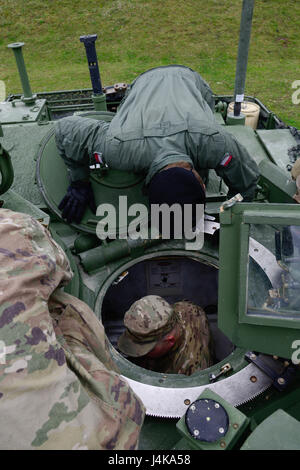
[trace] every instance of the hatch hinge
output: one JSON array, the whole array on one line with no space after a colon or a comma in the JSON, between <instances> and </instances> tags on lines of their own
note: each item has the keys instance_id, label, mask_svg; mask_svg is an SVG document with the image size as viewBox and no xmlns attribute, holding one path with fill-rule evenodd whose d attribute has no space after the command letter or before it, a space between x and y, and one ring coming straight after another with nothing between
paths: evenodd
<instances>
[{"instance_id":1,"label":"hatch hinge","mask_svg":"<svg viewBox=\"0 0 300 470\"><path fill-rule=\"evenodd\" d=\"M257 353L249 351L245 355L245 359L249 362L254 364L267 375L273 380L273 385L278 391L283 391L292 383L295 378L296 374L296 368L290 361L273 356Z\"/></svg>"}]
</instances>

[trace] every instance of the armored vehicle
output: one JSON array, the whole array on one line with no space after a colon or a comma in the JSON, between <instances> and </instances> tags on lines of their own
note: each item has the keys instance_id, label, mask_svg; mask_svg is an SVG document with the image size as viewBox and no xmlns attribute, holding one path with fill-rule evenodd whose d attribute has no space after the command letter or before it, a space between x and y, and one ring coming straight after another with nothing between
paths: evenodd
<instances>
[{"instance_id":1,"label":"armored vehicle","mask_svg":"<svg viewBox=\"0 0 300 470\"><path fill-rule=\"evenodd\" d=\"M1 134L0 142L1 196L2 207L30 214L48 227L53 237L65 250L75 275L65 290L85 301L102 321L109 341L111 353L121 372L145 405L147 414L140 438L140 449L300 449L300 237L299 180L292 179L291 170L299 155L300 131L284 123L258 99L244 94L248 49L250 37L253 2L247 0L243 6L235 92L225 96L215 96L215 119L247 147L260 169L260 178L255 199L252 203L243 203L238 195L228 201L226 184L210 171L204 229L204 246L199 250L188 249L185 240L133 239L121 237L101 241L95 234L101 219L87 210L80 224L66 224L57 206L68 188L67 172L55 146L54 125L56 120L73 114L111 121L129 85L123 83L102 87L95 50L96 35L81 37L87 53L93 89L32 93L22 55L23 42L9 44L15 54L24 94L11 94L0 104ZM171 302L188 299L203 307L207 315L215 344L215 360L213 365L190 376L157 373L137 366L117 351L117 340L124 329L123 318L130 305L136 300L148 294L157 294ZM143 176L114 170L100 164L91 171L91 180L97 203L109 203L118 209L119 196L127 196L129 204L137 202L147 203L143 190ZM126 232L127 224L120 213L115 227L119 234ZM254 122L246 115L254 110Z\"/></svg>"}]
</instances>

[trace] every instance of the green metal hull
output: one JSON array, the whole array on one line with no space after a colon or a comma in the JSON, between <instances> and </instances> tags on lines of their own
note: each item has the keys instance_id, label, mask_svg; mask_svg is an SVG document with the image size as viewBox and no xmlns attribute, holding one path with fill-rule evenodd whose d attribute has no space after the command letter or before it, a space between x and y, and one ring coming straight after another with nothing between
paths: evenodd
<instances>
[{"instance_id":1,"label":"green metal hull","mask_svg":"<svg viewBox=\"0 0 300 470\"><path fill-rule=\"evenodd\" d=\"M173 241L144 245L127 246L117 241L111 252L107 246L101 246L95 234L95 225L87 223L83 226L70 226L61 221L56 202L65 191L65 181L53 163L44 165L44 158L53 151L51 140L55 119L74 112L92 111L91 90L37 94L35 109L19 103L19 96L12 96L1 106L4 110L2 124L3 135L1 142L11 158L14 174L13 185L1 195L2 207L30 214L49 226L52 236L65 250L75 275L66 290L86 302L103 322L110 340L111 353L123 376L142 384L172 389L211 385L210 374L217 375L226 363L230 363L231 369L226 378L233 377L248 365L245 355L249 349L255 349L251 338L255 336L255 331L249 335L246 348L238 337L229 340L220 330L229 328L223 311L218 310L218 301L224 294L218 285L218 271L220 267L219 244L216 236L206 235L204 247L199 251L186 251L184 241ZM114 339L122 325L122 308L131 300L155 291L171 299L180 298L185 292L196 301L211 307L209 316L217 341L221 344L218 358L211 368L198 372L191 377L159 374L137 367L117 352ZM287 150L298 143L288 129L279 129L279 120L258 101L250 98L261 106L261 111L258 131L246 126L226 126L254 157L261 170L261 189L256 206L262 202L267 203L294 204L293 196L296 188L286 168L289 163ZM246 439L256 427L277 410L281 409L300 422L300 379L298 370L294 382L284 391L280 392L271 387L261 393L250 401L239 405L238 409L250 419L248 427L235 443L234 448L241 448ZM188 440L183 437L176 426L178 418L164 418L164 403L160 403L158 407L162 416L147 416L140 437L140 449L193 449ZM219 209L225 199L225 188L213 173L208 188L207 213L219 219ZM167 260L171 272L185 273L173 288L160 277L160 285L156 291L151 272L153 265L158 266L161 260ZM109 86L107 93L108 118L110 120L123 94ZM248 288L256 296L258 283L264 283L264 275L256 264L257 284L253 283ZM140 183L133 183L132 199L140 201ZM107 188L107 197L115 199L118 194L118 185ZM220 110L224 109L220 102L229 103L232 98L223 96L216 99ZM225 113L218 112L215 117L224 126ZM51 185L57 185L57 191L52 200L47 191L51 191ZM228 264L232 257L238 258L238 253L228 254ZM229 224L226 213L223 217L223 224ZM270 445L266 435L264 449ZM119 305L113 303L113 298L119 298ZM276 344L271 342L271 346L276 354ZM124 272L128 273L125 278L120 275ZM278 345L278 356L282 350ZM136 278L143 280L136 284ZM110 314L113 307L115 315ZM219 381L225 379L221 374ZM208 295L209 287L213 291Z\"/></svg>"}]
</instances>

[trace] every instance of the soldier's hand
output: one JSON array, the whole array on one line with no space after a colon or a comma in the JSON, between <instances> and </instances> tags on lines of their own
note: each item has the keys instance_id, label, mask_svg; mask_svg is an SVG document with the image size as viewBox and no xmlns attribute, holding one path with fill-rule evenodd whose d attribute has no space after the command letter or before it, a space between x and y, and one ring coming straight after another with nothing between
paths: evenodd
<instances>
[{"instance_id":1,"label":"soldier's hand","mask_svg":"<svg viewBox=\"0 0 300 470\"><path fill-rule=\"evenodd\" d=\"M60 203L58 207L62 212L62 218L65 219L69 223L75 222L76 223L80 223L80 222L88 205L94 214L96 211L96 206L95 202L94 195L90 182L80 180L72 183L68 188L67 193L64 197Z\"/></svg>"}]
</instances>

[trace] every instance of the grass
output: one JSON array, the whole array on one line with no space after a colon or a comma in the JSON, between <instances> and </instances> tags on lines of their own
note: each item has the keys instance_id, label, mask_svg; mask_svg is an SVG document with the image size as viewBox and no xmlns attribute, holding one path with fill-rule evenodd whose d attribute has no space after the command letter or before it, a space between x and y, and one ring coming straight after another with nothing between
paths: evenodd
<instances>
[{"instance_id":1,"label":"grass","mask_svg":"<svg viewBox=\"0 0 300 470\"><path fill-rule=\"evenodd\" d=\"M20 92L21 88L13 55L6 45L11 42L22 41L26 43L23 51L32 88L35 92L90 87L90 83L84 48L79 41L79 35L97 33L98 37L96 44L101 73L102 83L108 85L121 81L130 82L140 73L154 66L176 63L187 65L202 74L216 94L232 94L233 90L242 0L141 0L54 0L46 2L39 0L7 0L0 4L0 80L4 80L7 93ZM259 0L255 4L246 88L246 94L257 97L286 123L300 127L300 105L292 104L292 83L300 78L299 52L300 48L300 2L296 0Z\"/></svg>"}]
</instances>

